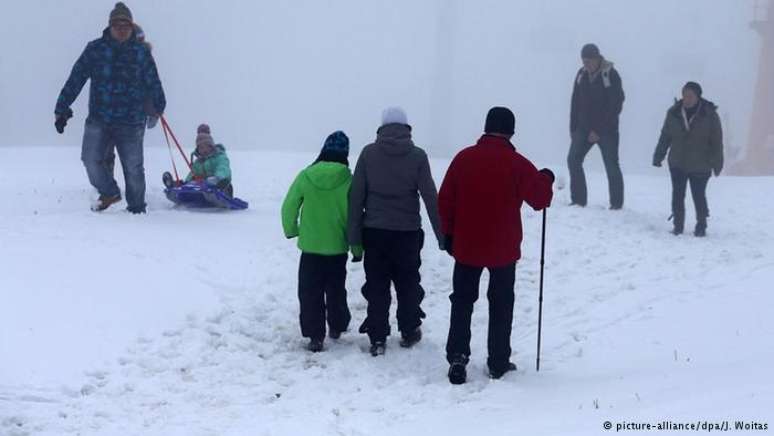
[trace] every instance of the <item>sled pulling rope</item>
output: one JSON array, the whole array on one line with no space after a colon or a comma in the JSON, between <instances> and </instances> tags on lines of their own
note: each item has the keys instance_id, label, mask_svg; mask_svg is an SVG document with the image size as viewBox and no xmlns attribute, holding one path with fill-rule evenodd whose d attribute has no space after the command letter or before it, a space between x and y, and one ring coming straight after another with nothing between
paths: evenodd
<instances>
[{"instance_id":1,"label":"sled pulling rope","mask_svg":"<svg viewBox=\"0 0 774 436\"><path fill-rule=\"evenodd\" d=\"M180 182L180 178L178 173L173 155L171 143L169 137L171 136L177 148L184 160L190 171L192 171L192 165L182 148L168 123L163 115L161 115L160 118L164 134L168 147L171 161L175 177L175 182Z\"/></svg>"}]
</instances>

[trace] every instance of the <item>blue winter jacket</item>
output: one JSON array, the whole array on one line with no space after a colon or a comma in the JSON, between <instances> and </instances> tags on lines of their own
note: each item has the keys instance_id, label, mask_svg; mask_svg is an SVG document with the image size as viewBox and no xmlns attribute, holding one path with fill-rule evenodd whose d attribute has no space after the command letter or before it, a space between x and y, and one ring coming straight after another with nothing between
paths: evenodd
<instances>
[{"instance_id":1,"label":"blue winter jacket","mask_svg":"<svg viewBox=\"0 0 774 436\"><path fill-rule=\"evenodd\" d=\"M81 91L86 81L90 79L89 119L109 125L141 125L145 123L146 115L144 104L146 98L150 99L157 113L163 113L166 103L164 92L158 74L155 62L148 47L136 39L135 33L123 44L111 37L109 28L103 32L102 37L89 43L74 65L73 69L58 98L54 114L63 115L71 114L70 107Z\"/></svg>"}]
</instances>

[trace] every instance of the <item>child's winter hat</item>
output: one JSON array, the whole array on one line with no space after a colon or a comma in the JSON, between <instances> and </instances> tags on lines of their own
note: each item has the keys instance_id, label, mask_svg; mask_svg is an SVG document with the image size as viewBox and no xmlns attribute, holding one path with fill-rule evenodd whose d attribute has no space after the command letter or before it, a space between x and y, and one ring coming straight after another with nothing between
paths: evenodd
<instances>
[{"instance_id":1,"label":"child's winter hat","mask_svg":"<svg viewBox=\"0 0 774 436\"><path fill-rule=\"evenodd\" d=\"M382 114L382 126L390 124L398 124L409 125L407 115L403 108L395 106L397 107L389 107L384 110Z\"/></svg>"},{"instance_id":2,"label":"child's winter hat","mask_svg":"<svg viewBox=\"0 0 774 436\"><path fill-rule=\"evenodd\" d=\"M196 144L197 148L202 147L214 147L214 141L211 135L210 127L206 124L201 124L197 129Z\"/></svg>"},{"instance_id":3,"label":"child's winter hat","mask_svg":"<svg viewBox=\"0 0 774 436\"><path fill-rule=\"evenodd\" d=\"M130 22L133 22L132 14L129 8L122 2L116 3L114 8L111 12L109 18L109 22L111 23L116 20L125 20Z\"/></svg>"},{"instance_id":4,"label":"child's winter hat","mask_svg":"<svg viewBox=\"0 0 774 436\"><path fill-rule=\"evenodd\" d=\"M349 139L345 133L341 131L336 131L328 136L326 140L322 149L322 153L333 153L344 156L348 156L349 152Z\"/></svg>"}]
</instances>

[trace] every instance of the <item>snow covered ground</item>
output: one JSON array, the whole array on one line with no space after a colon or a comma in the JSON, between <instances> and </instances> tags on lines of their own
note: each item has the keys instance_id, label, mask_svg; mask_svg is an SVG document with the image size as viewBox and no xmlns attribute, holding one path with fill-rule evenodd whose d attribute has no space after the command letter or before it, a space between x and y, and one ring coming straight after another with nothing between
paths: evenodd
<instances>
[{"instance_id":1,"label":"snow covered ground","mask_svg":"<svg viewBox=\"0 0 774 436\"><path fill-rule=\"evenodd\" d=\"M544 344L541 373L534 372L541 215L525 209L524 257L517 270L517 299L513 343L518 372L495 382L485 377L486 307L483 297L474 316L473 353L468 384L457 387L448 384L443 350L448 324L451 260L430 242L423 252L423 282L427 291L425 338L415 349L403 350L392 337L385 357L373 358L367 352L367 338L355 332L365 313L362 265L351 265L348 286L353 319L350 332L315 356L304 350L297 323L296 274L298 251L281 235L278 206L294 174L315 157L310 154L231 152L237 195L251 202L249 211L233 213L174 210L163 196L159 180L168 163L164 148L147 149L149 215L129 216L119 207L98 215L87 210L92 194L75 148L6 148L0 164L0 372L0 435L430 435L571 435L604 434L603 422L740 421L774 424L774 322L771 283L774 278L773 178L713 178L708 189L712 216L707 239L669 235L669 181L665 171L628 177L626 210L612 213L606 209L606 184L602 174L589 174L591 205L583 210L568 207L568 191L559 191L549 216L544 315ZM446 162L436 161L435 180L441 181Z\"/></svg>"}]
</instances>

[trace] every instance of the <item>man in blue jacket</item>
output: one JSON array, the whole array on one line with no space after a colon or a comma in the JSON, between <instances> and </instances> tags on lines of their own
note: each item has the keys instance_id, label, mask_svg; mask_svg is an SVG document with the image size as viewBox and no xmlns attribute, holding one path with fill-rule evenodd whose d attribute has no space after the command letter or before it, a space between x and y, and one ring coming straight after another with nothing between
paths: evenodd
<instances>
[{"instance_id":1,"label":"man in blue jacket","mask_svg":"<svg viewBox=\"0 0 774 436\"><path fill-rule=\"evenodd\" d=\"M89 43L77 61L57 100L55 112L55 128L62 134L68 120L73 114L70 107L79 94L87 80L91 80L90 88L89 111L85 126L81 157L86 169L90 183L99 191L99 198L92 210L101 211L121 200L121 191L105 163L108 147L114 143L125 174L127 210L135 214L146 213L143 145L146 117L145 100L149 99L157 114L162 114L167 104L154 60L147 46L137 39L132 14L127 6L119 2L110 13L109 26L103 33L102 37Z\"/></svg>"}]
</instances>

